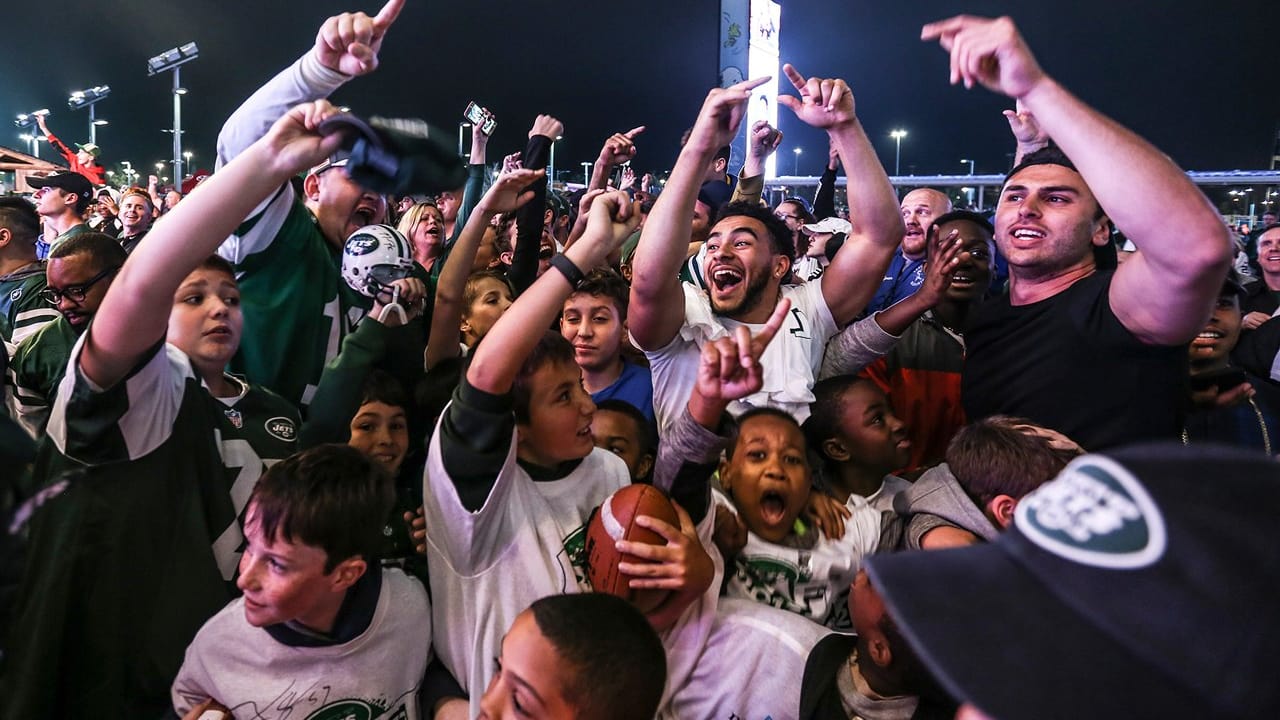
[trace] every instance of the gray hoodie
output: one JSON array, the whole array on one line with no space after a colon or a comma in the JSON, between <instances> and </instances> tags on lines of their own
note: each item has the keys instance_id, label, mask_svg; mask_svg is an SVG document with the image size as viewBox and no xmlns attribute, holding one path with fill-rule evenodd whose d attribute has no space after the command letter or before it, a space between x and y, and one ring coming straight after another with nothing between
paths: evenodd
<instances>
[{"instance_id":1,"label":"gray hoodie","mask_svg":"<svg viewBox=\"0 0 1280 720\"><path fill-rule=\"evenodd\" d=\"M929 531L942 526L957 527L971 532L988 542L996 540L998 531L962 489L947 464L943 463L928 470L908 488L895 497L893 509L908 520L902 548L912 550L920 549L920 540Z\"/></svg>"}]
</instances>

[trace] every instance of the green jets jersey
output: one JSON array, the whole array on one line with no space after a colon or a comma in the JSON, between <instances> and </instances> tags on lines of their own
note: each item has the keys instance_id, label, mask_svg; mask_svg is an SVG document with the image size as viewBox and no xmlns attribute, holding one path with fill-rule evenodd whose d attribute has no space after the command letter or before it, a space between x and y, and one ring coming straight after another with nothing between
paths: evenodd
<instances>
[{"instance_id":1,"label":"green jets jersey","mask_svg":"<svg viewBox=\"0 0 1280 720\"><path fill-rule=\"evenodd\" d=\"M10 376L13 387L13 407L15 418L34 437L43 436L51 404L64 374L71 351L80 335L75 328L60 315L25 339L14 352L10 368Z\"/></svg>"},{"instance_id":2,"label":"green jets jersey","mask_svg":"<svg viewBox=\"0 0 1280 720\"><path fill-rule=\"evenodd\" d=\"M238 398L213 399L193 370L187 356L172 346L160 345L127 379L99 392L74 368L57 390L47 433L62 460L46 464L64 471L45 476L40 506L31 519L28 563L14 607L14 620L7 650L24 661L9 664L0 680L0 717L158 717L169 708L169 690L187 646L201 626L231 599L241 537L238 519L263 468L293 453L299 420L296 410L281 398L244 385Z\"/></svg>"},{"instance_id":3,"label":"green jets jersey","mask_svg":"<svg viewBox=\"0 0 1280 720\"><path fill-rule=\"evenodd\" d=\"M351 332L372 306L372 300L351 289L340 277L341 252L326 241L310 211L296 198L290 186L286 185L219 247L219 254L234 264L241 294L245 330L232 368L303 408L309 404L326 362L337 355L342 337Z\"/></svg>"},{"instance_id":4,"label":"green jets jersey","mask_svg":"<svg viewBox=\"0 0 1280 720\"><path fill-rule=\"evenodd\" d=\"M46 287L45 265L43 261L36 261L11 273L0 276L0 337L5 344L6 351L11 356L20 342L43 326L59 317L59 312L39 295Z\"/></svg>"}]
</instances>

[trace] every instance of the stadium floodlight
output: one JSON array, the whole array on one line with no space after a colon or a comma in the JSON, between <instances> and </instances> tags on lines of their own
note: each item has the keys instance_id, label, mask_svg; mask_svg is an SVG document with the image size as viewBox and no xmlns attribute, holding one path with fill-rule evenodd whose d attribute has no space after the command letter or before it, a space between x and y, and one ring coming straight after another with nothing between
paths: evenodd
<instances>
[{"instance_id":1,"label":"stadium floodlight","mask_svg":"<svg viewBox=\"0 0 1280 720\"><path fill-rule=\"evenodd\" d=\"M195 41L186 44L173 48L151 58L147 62L148 76L153 76L162 72L173 70L172 94L173 98L173 149L172 162L175 181L180 183L183 176L183 167L181 117L181 99L188 91L182 87L180 79L180 66L198 58L199 51Z\"/></svg>"},{"instance_id":2,"label":"stadium floodlight","mask_svg":"<svg viewBox=\"0 0 1280 720\"><path fill-rule=\"evenodd\" d=\"M35 126L37 122L36 118L40 116L46 116L50 114L50 110L46 108L27 113L18 114L14 122L15 126L19 128L27 128Z\"/></svg>"},{"instance_id":3,"label":"stadium floodlight","mask_svg":"<svg viewBox=\"0 0 1280 720\"><path fill-rule=\"evenodd\" d=\"M181 46L173 48L151 58L147 61L148 69L148 75L152 76L175 68L197 58L199 53L198 48L194 41Z\"/></svg>"},{"instance_id":4,"label":"stadium floodlight","mask_svg":"<svg viewBox=\"0 0 1280 720\"><path fill-rule=\"evenodd\" d=\"M889 134L891 138L895 140L896 144L895 157L895 176L900 176L900 167L901 145L902 139L908 135L907 129L894 129Z\"/></svg>"},{"instance_id":5,"label":"stadium floodlight","mask_svg":"<svg viewBox=\"0 0 1280 720\"><path fill-rule=\"evenodd\" d=\"M79 90L72 92L67 101L69 109L74 110L88 108L89 114L89 142L96 145L96 127L107 124L105 120L101 121L97 120L94 106L109 95L111 91L110 87L105 85L91 87L86 90Z\"/></svg>"}]
</instances>

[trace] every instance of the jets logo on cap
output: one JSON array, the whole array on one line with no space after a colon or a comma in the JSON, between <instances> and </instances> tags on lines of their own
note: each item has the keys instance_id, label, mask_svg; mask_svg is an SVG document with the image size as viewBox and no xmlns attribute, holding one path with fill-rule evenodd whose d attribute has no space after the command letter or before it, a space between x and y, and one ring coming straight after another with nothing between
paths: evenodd
<instances>
[{"instance_id":1,"label":"jets logo on cap","mask_svg":"<svg viewBox=\"0 0 1280 720\"><path fill-rule=\"evenodd\" d=\"M1134 475L1124 467L1106 457L1088 455L1076 459L1056 478L1022 499L1015 512L1015 524L1025 537L1044 550L1074 562L1102 568L1129 569L1144 567L1158 560L1163 554L1167 540L1164 520L1158 508Z\"/></svg>"}]
</instances>

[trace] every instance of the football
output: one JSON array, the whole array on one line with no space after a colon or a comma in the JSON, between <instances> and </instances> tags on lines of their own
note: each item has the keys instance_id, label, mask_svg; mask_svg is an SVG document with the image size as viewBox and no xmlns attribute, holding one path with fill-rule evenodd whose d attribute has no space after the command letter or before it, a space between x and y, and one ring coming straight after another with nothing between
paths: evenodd
<instances>
[{"instance_id":1,"label":"football","mask_svg":"<svg viewBox=\"0 0 1280 720\"><path fill-rule=\"evenodd\" d=\"M619 572L618 565L623 562L646 562L636 556L619 553L614 546L617 540L624 540L665 546L666 540L660 534L634 523L637 517L645 515L659 519L677 528L680 524L675 508L663 492L650 485L634 484L617 491L603 502L588 524L586 542L587 577L595 591L608 593L628 600L644 613L659 606L670 591L657 589L633 590L629 587L630 577Z\"/></svg>"}]
</instances>

